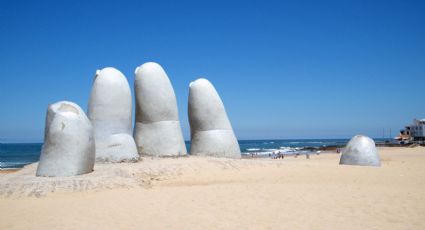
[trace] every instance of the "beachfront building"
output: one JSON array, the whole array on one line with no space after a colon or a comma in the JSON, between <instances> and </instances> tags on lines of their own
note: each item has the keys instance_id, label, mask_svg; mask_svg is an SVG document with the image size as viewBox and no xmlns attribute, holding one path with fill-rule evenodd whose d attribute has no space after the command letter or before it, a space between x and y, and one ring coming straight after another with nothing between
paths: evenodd
<instances>
[{"instance_id":1,"label":"beachfront building","mask_svg":"<svg viewBox=\"0 0 425 230\"><path fill-rule=\"evenodd\" d=\"M419 119L421 120L415 119L414 120L412 125L410 125L410 133L414 141L424 141L425 139L425 119Z\"/></svg>"},{"instance_id":2,"label":"beachfront building","mask_svg":"<svg viewBox=\"0 0 425 230\"><path fill-rule=\"evenodd\" d=\"M401 130L398 136L394 138L395 140L399 141L400 144L407 144L411 142L413 138L412 139L411 133L410 126L405 126L405 128Z\"/></svg>"},{"instance_id":3,"label":"beachfront building","mask_svg":"<svg viewBox=\"0 0 425 230\"><path fill-rule=\"evenodd\" d=\"M407 144L413 142L417 142L421 141L421 142L425 141L425 119L413 119L413 124L409 125L407 125L404 129L400 130L400 134L394 139L399 140L401 144Z\"/></svg>"}]
</instances>

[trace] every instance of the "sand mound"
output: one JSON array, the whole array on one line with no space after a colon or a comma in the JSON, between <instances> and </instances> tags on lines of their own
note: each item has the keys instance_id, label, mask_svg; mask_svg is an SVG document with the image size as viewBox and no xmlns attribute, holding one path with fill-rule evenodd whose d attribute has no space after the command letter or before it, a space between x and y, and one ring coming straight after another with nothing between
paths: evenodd
<instances>
[{"instance_id":1,"label":"sand mound","mask_svg":"<svg viewBox=\"0 0 425 230\"><path fill-rule=\"evenodd\" d=\"M139 187L150 188L153 182L171 179L183 175L191 175L206 172L225 170L238 170L245 167L261 167L272 164L280 164L267 159L247 160L240 160L219 158L199 157L191 156L193 157L173 158L142 158L138 163L96 163L94 171L91 173L77 176L65 177L36 177L35 173L38 163L31 164L16 172L2 175L0 179L0 197L15 197L28 196L40 197L52 192L79 192L97 189L103 189L124 188Z\"/></svg>"}]
</instances>

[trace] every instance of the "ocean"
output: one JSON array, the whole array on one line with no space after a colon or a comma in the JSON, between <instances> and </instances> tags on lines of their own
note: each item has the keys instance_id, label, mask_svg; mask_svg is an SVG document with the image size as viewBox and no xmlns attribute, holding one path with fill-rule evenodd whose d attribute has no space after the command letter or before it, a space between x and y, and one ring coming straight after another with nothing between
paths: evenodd
<instances>
[{"instance_id":1,"label":"ocean","mask_svg":"<svg viewBox=\"0 0 425 230\"><path fill-rule=\"evenodd\" d=\"M240 140L239 142L242 155L249 156L267 157L274 153L279 153L288 155L297 154L317 153L327 148L338 147L344 146L348 141L349 139L293 139L289 140ZM0 169L15 168L20 168L28 164L38 161L43 143L0 143ZM190 142L186 141L186 148L189 150L190 146ZM381 140L378 139L374 139L377 143Z\"/></svg>"},{"instance_id":2,"label":"ocean","mask_svg":"<svg viewBox=\"0 0 425 230\"><path fill-rule=\"evenodd\" d=\"M5 144L0 142L0 169L11 168L21 168L26 165L35 162L39 160L42 144L40 143L9 143Z\"/></svg>"},{"instance_id":3,"label":"ocean","mask_svg":"<svg viewBox=\"0 0 425 230\"><path fill-rule=\"evenodd\" d=\"M317 153L327 148L344 146L350 139L291 139L289 140L240 140L239 143L242 154L245 155L268 156L274 153L287 154L285 155L298 154Z\"/></svg>"}]
</instances>

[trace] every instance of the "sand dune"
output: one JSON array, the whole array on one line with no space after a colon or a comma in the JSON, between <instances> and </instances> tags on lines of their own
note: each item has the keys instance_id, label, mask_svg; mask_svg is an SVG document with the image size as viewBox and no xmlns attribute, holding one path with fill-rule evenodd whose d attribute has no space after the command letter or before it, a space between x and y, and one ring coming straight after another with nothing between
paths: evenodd
<instances>
[{"instance_id":1,"label":"sand dune","mask_svg":"<svg viewBox=\"0 0 425 230\"><path fill-rule=\"evenodd\" d=\"M34 164L14 173L0 174L0 229L160 229L364 229L425 229L425 147L415 148L379 148L383 167L339 166L339 154L328 154L314 155L308 160L303 157L274 160L268 159L244 159L240 160L197 157L173 158L144 158L142 162L134 164L97 164L93 173L76 177L62 178L37 178L33 175L37 166Z\"/></svg>"}]
</instances>

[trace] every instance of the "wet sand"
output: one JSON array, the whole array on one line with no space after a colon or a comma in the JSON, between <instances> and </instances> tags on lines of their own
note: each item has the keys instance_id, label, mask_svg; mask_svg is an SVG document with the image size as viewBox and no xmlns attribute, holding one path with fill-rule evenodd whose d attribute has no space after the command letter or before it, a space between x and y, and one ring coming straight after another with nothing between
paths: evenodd
<instances>
[{"instance_id":1,"label":"wet sand","mask_svg":"<svg viewBox=\"0 0 425 230\"><path fill-rule=\"evenodd\" d=\"M15 168L11 169L4 169L0 170L0 174L7 174L16 172L20 170L21 169Z\"/></svg>"}]
</instances>

